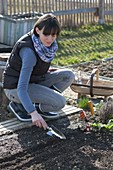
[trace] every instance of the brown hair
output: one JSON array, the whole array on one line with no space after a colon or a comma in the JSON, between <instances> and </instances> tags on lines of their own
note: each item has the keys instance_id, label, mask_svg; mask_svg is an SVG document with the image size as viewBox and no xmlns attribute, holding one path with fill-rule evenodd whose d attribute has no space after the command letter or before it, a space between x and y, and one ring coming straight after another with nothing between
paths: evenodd
<instances>
[{"instance_id":1,"label":"brown hair","mask_svg":"<svg viewBox=\"0 0 113 170\"><path fill-rule=\"evenodd\" d=\"M39 18L35 24L34 25L33 32L37 37L38 35L36 31L36 27L38 27L39 31L40 30L44 28L43 33L45 35L57 35L58 36L61 30L60 24L57 19L55 15L54 17L54 15L50 13L51 14L45 14Z\"/></svg>"}]
</instances>

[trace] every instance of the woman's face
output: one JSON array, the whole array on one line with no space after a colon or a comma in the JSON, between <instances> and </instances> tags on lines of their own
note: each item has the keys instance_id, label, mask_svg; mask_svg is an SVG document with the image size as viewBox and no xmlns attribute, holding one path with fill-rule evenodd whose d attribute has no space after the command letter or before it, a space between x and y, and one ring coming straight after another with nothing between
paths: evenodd
<instances>
[{"instance_id":1,"label":"woman's face","mask_svg":"<svg viewBox=\"0 0 113 170\"><path fill-rule=\"evenodd\" d=\"M40 30L37 28L36 27L36 31L39 36L41 41L46 47L50 47L52 43L56 40L57 36L58 35L44 35L43 32L44 27L42 30Z\"/></svg>"}]
</instances>

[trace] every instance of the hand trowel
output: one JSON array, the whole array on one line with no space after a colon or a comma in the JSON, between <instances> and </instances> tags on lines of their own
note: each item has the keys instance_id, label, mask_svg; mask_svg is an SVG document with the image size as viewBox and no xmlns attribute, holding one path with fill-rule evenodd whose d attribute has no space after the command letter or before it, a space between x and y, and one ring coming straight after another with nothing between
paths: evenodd
<instances>
[{"instance_id":1,"label":"hand trowel","mask_svg":"<svg viewBox=\"0 0 113 170\"><path fill-rule=\"evenodd\" d=\"M52 125L51 127L47 127L47 134L50 136L55 136L61 139L66 139L65 135L55 127Z\"/></svg>"}]
</instances>

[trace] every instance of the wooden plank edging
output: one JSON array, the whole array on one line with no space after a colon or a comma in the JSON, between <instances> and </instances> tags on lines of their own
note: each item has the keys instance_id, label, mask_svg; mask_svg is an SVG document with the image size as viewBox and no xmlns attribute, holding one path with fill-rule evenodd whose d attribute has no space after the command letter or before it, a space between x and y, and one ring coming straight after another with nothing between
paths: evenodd
<instances>
[{"instance_id":1,"label":"wooden plank edging","mask_svg":"<svg viewBox=\"0 0 113 170\"><path fill-rule=\"evenodd\" d=\"M31 127L33 125L31 121L27 122L22 122L17 119L18 118L14 118L9 120L1 122L0 123L0 136L4 134L5 134L9 133L8 134L17 130L19 130L27 127ZM79 112L83 109L79 108L69 105L66 105L62 110L58 112L61 118L62 117L67 116L78 113Z\"/></svg>"}]
</instances>

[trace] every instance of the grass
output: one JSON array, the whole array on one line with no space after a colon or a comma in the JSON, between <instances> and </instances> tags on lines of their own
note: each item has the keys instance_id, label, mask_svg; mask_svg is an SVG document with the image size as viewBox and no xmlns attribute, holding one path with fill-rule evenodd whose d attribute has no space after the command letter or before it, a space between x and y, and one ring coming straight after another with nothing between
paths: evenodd
<instances>
[{"instance_id":1,"label":"grass","mask_svg":"<svg viewBox=\"0 0 113 170\"><path fill-rule=\"evenodd\" d=\"M62 30L60 35L58 39L58 43L59 49L56 54L55 58L52 63L52 64L56 65L65 66L76 64L76 63L87 62L94 60L99 60L104 58L108 58L113 56L113 24L111 23L108 24L100 25L99 24L85 25L78 28L70 29L72 30L64 29Z\"/></svg>"}]
</instances>

